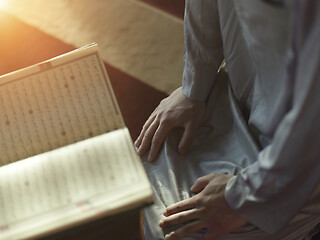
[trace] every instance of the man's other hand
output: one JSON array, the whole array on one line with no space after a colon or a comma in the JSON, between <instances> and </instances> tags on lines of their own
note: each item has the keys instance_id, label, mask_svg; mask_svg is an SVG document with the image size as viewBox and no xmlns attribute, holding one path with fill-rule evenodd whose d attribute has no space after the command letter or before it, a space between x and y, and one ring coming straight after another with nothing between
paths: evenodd
<instances>
[{"instance_id":1,"label":"man's other hand","mask_svg":"<svg viewBox=\"0 0 320 240\"><path fill-rule=\"evenodd\" d=\"M165 240L176 240L191 236L202 229L206 229L206 233L201 240L211 240L218 236L229 232L246 224L246 220L245 220L234 213L228 205L224 197L225 187L227 183L232 176L231 175L217 174L210 174L198 179L191 188L191 191L199 194L187 199L179 202L167 208L164 213L165 218L159 222L159 226L163 228L170 227L179 224L185 224L185 225L170 233L165 236Z\"/></svg>"}]
</instances>

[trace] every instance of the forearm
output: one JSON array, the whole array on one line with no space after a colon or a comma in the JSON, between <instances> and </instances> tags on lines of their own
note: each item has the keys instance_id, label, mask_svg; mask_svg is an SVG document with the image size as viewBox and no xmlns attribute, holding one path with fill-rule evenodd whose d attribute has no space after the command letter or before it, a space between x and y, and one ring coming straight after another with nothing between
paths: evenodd
<instances>
[{"instance_id":1,"label":"forearm","mask_svg":"<svg viewBox=\"0 0 320 240\"><path fill-rule=\"evenodd\" d=\"M217 71L223 59L223 52L218 10L217 1L207 0L186 0L186 7L184 25L185 41L184 69L183 73L182 90L184 95L189 98L195 100L205 100L207 97L217 73Z\"/></svg>"},{"instance_id":2,"label":"forearm","mask_svg":"<svg viewBox=\"0 0 320 240\"><path fill-rule=\"evenodd\" d=\"M319 100L320 86L320 48L318 42L320 19L319 15L310 16L309 12L305 10L306 15L300 18L296 23L299 28L295 33L296 64L290 79L292 83L292 106L277 128L272 141L270 145L261 151L256 162L242 171L228 182L225 196L228 203L236 213L261 229L268 232L276 232L292 219L307 202L314 191L320 185L320 150L319 146L320 138L320 126L318 122L320 118L320 104ZM315 13L320 12L320 4L310 0L302 3L313 8ZM308 32L306 32L304 26L308 26ZM320 215L320 211L313 214ZM310 9L306 7L302 9Z\"/></svg>"},{"instance_id":3,"label":"forearm","mask_svg":"<svg viewBox=\"0 0 320 240\"><path fill-rule=\"evenodd\" d=\"M263 230L269 232L276 232L288 222L299 210L306 202L314 190L319 185L320 177L320 166L319 162L320 154L320 150L318 145L320 141L320 127L317 120L320 119L320 109L318 101L318 94L320 91L319 81L316 81L308 87L310 91L303 93L305 94L304 103L297 102L293 108L286 116L277 129L272 144L261 151L256 162L241 172L229 182L226 192L226 198L229 204L239 215ZM304 84L309 85L306 81Z\"/></svg>"}]
</instances>

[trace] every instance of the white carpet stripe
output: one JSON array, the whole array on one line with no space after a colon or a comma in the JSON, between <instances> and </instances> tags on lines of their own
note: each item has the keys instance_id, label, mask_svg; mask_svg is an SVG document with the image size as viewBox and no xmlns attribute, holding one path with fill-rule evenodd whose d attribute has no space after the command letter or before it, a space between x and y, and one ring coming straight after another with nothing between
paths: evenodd
<instances>
[{"instance_id":1,"label":"white carpet stripe","mask_svg":"<svg viewBox=\"0 0 320 240\"><path fill-rule=\"evenodd\" d=\"M87 44L91 42L97 42L100 46L100 51L103 59L115 67L140 80L160 90L170 93L181 84L181 80L183 61L183 24L181 20L146 4L133 0L30 0L5 0L7 2L5 10L29 24L39 28L40 30L49 34L65 42L79 47Z\"/></svg>"},{"instance_id":2,"label":"white carpet stripe","mask_svg":"<svg viewBox=\"0 0 320 240\"><path fill-rule=\"evenodd\" d=\"M168 18L170 18L174 21L175 21L180 24L183 24L183 20L180 18L174 15L168 13L156 7L139 0L127 0L139 5L148 9L157 13L157 14L161 14Z\"/></svg>"}]
</instances>

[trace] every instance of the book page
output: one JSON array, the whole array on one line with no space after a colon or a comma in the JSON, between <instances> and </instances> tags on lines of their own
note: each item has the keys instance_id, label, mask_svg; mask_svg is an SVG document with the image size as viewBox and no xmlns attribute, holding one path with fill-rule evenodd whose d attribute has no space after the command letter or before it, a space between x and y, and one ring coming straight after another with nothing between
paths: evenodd
<instances>
[{"instance_id":1,"label":"book page","mask_svg":"<svg viewBox=\"0 0 320 240\"><path fill-rule=\"evenodd\" d=\"M114 131L42 154L7 165L0 168L0 239L4 236L8 237L19 232L19 228L24 228L23 233L34 230L40 231L39 227L42 222L53 227L69 219L69 223L62 223L66 225L86 216L84 212L96 215L110 214L114 208L122 208L142 193L151 200L151 188L140 162L133 147L127 128ZM117 199L116 204L123 202L121 206L112 207L112 198Z\"/></svg>"},{"instance_id":2,"label":"book page","mask_svg":"<svg viewBox=\"0 0 320 240\"><path fill-rule=\"evenodd\" d=\"M76 51L54 59L5 76L0 78L0 110L1 114L0 127L0 166L85 139L120 128L125 126L102 61L97 53L95 46Z\"/></svg>"}]
</instances>

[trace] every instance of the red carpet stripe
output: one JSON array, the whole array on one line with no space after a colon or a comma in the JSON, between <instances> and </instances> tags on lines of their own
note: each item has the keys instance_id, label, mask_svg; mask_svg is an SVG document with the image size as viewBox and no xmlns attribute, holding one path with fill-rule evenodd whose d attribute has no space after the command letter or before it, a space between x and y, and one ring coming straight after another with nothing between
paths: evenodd
<instances>
[{"instance_id":1,"label":"red carpet stripe","mask_svg":"<svg viewBox=\"0 0 320 240\"><path fill-rule=\"evenodd\" d=\"M162 10L167 12L180 18L183 18L184 14L184 12L185 0L139 0L141 1L149 4Z\"/></svg>"}]
</instances>

